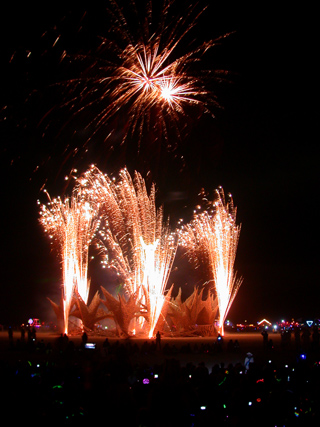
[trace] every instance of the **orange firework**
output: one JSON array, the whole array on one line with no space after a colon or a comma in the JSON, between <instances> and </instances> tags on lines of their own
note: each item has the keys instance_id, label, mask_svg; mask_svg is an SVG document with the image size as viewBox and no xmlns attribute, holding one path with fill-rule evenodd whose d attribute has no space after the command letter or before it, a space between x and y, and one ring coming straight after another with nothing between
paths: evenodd
<instances>
[{"instance_id":1,"label":"orange firework","mask_svg":"<svg viewBox=\"0 0 320 427\"><path fill-rule=\"evenodd\" d=\"M155 135L152 142L161 139L162 135L167 140L171 134L180 137L181 127L179 123L186 114L186 106L199 106L197 117L204 112L213 115L212 109L219 106L215 95L206 88L208 80L222 80L228 73L224 70L199 71L198 64L207 51L229 34L197 44L186 40L206 8L197 11L195 6L189 6L183 10L183 16L175 16L176 12L172 13L174 1L164 0L160 13L153 13L152 2L148 2L144 13L138 8L134 1L130 2L130 7L120 7L116 1L110 0L108 10L111 20L109 34L105 37L101 37L101 44L94 53L77 55L74 57L89 65L81 75L67 82L68 95L64 104L72 109L76 116L84 111L89 131L89 141L100 129L104 130L104 139L112 138L112 147L119 134L123 144L129 136L137 135L139 148L144 134L148 135L149 145L151 135ZM120 130L114 127L114 121L120 122L125 116L125 123ZM92 119L87 120L93 112Z\"/></svg>"},{"instance_id":2,"label":"orange firework","mask_svg":"<svg viewBox=\"0 0 320 427\"><path fill-rule=\"evenodd\" d=\"M48 205L42 204L40 212L40 221L43 226L46 233L48 233L53 242L57 244L62 262L63 270L63 293L64 331L68 334L68 321L75 288L80 295L83 301L87 304L90 283L87 277L89 244L92 240L100 222L98 214L98 206L92 203L87 193L81 192L81 188L78 184L74 190L71 197L67 197L62 201L60 197L51 199L48 193L49 201Z\"/></svg>"},{"instance_id":3,"label":"orange firework","mask_svg":"<svg viewBox=\"0 0 320 427\"><path fill-rule=\"evenodd\" d=\"M96 168L91 168L87 174L101 206L101 210L106 220L105 227L101 228L100 233L101 239L99 248L105 257L105 264L109 267L114 268L124 281L125 289L129 295L139 293L147 322L142 322L145 331L149 337L153 336L155 328L160 316L165 300L165 292L177 246L177 239L169 230L168 224L163 224L163 208L156 208L155 201L155 186L152 185L149 195L144 181L140 174L136 172L133 180L126 169L121 170L117 181L112 181L108 176L104 175Z\"/></svg>"},{"instance_id":4,"label":"orange firework","mask_svg":"<svg viewBox=\"0 0 320 427\"><path fill-rule=\"evenodd\" d=\"M224 335L224 321L240 286L242 282L242 278L237 278L234 269L234 265L241 226L236 224L236 208L234 207L231 195L228 203L226 203L223 189L220 187L217 191L217 199L213 204L213 209L212 213L206 210L195 215L191 223L182 228L179 233L182 246L186 247L189 258L197 268L201 264L206 264L209 270L210 280L213 284L214 291L218 299L219 313L219 325L220 333Z\"/></svg>"}]
</instances>

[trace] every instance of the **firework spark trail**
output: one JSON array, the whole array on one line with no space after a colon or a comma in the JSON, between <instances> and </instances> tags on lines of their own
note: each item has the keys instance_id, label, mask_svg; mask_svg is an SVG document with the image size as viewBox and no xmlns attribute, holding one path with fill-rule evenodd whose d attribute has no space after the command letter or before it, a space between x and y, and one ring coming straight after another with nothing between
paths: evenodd
<instances>
[{"instance_id":1,"label":"firework spark trail","mask_svg":"<svg viewBox=\"0 0 320 427\"><path fill-rule=\"evenodd\" d=\"M220 333L224 335L224 321L240 286L242 282L242 278L237 278L234 269L237 248L241 227L236 224L236 209L233 205L231 194L229 203L226 203L223 189L220 187L217 191L217 200L214 204L214 213L210 213L206 211L195 215L193 220L179 232L181 244L187 248L187 253L190 259L197 268L203 263L207 264L218 300L219 310L219 323Z\"/></svg>"},{"instance_id":2,"label":"firework spark trail","mask_svg":"<svg viewBox=\"0 0 320 427\"><path fill-rule=\"evenodd\" d=\"M148 2L144 14L137 9L134 1L130 2L130 9L122 8L114 0L110 0L108 10L111 20L110 36L100 37L101 42L96 52L88 55L80 54L74 57L85 63L89 60L89 65L79 78L70 79L66 85L68 96L63 105L71 108L77 114L94 108L95 114L86 127L91 128L89 140L102 128L108 125L111 119L122 111L128 115L122 143L131 135L137 132L140 147L143 132L147 126L155 130L158 139L162 134L167 141L169 129L174 129L176 136L181 136L178 124L185 111L186 105L200 105L201 111L212 114L211 107L219 107L216 96L206 88L206 79L222 81L228 73L226 70L194 71L193 66L201 61L204 54L229 34L191 46L189 50L182 52L183 43L200 18L206 8L196 11L196 6L190 6L184 10L183 16L170 16L174 1L164 0L160 16L156 19L157 14L153 13L152 2ZM105 132L105 140L114 132Z\"/></svg>"},{"instance_id":3,"label":"firework spark trail","mask_svg":"<svg viewBox=\"0 0 320 427\"><path fill-rule=\"evenodd\" d=\"M165 243L165 247L160 247L158 239L152 244L146 245L141 237L142 254L141 261L142 261L143 277L143 287L146 291L147 303L149 319L149 332L148 337L153 338L155 327L160 316L165 299L164 293L171 269L174 258L173 253L175 250L174 239L168 239Z\"/></svg>"},{"instance_id":4,"label":"firework spark trail","mask_svg":"<svg viewBox=\"0 0 320 427\"><path fill-rule=\"evenodd\" d=\"M106 219L106 225L101 231L101 240L99 248L107 257L107 265L115 269L124 280L125 288L129 295L140 291L141 302L146 308L146 316L149 320L146 326L148 336L152 337L164 303L165 298L164 294L177 248L177 239L169 230L168 224L163 224L163 208L156 208L155 201L155 186L152 185L149 195L144 181L140 174L136 172L133 181L127 170L123 169L119 175L119 179L116 183L100 172L96 167L89 171L90 178L94 183L95 190Z\"/></svg>"},{"instance_id":5,"label":"firework spark trail","mask_svg":"<svg viewBox=\"0 0 320 427\"><path fill-rule=\"evenodd\" d=\"M65 333L68 333L68 320L75 287L82 298L87 304L90 282L87 277L88 263L88 256L89 246L100 223L97 213L98 209L84 194L78 184L73 191L72 196L63 200L60 198L51 199L48 193L49 203L41 205L40 216L40 221L45 230L57 245L62 262L63 270L63 277L64 327Z\"/></svg>"},{"instance_id":6,"label":"firework spark trail","mask_svg":"<svg viewBox=\"0 0 320 427\"><path fill-rule=\"evenodd\" d=\"M226 203L223 190L221 188L217 191L218 199L215 203L215 211L213 230L215 249L214 254L215 258L214 263L214 280L219 303L219 309L220 319L219 321L221 333L224 334L224 321L231 306L237 292L242 282L242 278L237 278L234 269L234 265L240 232L241 227L236 225L236 209L233 205L231 194L229 203Z\"/></svg>"}]
</instances>

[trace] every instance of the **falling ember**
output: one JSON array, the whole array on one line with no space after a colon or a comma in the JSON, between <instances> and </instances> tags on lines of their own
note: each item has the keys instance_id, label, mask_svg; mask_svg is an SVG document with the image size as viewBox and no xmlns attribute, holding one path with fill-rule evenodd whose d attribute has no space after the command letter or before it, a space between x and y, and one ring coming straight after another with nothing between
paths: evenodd
<instances>
[{"instance_id":1,"label":"falling ember","mask_svg":"<svg viewBox=\"0 0 320 427\"><path fill-rule=\"evenodd\" d=\"M234 269L234 265L241 226L236 225L236 210L230 195L230 201L226 204L223 189L219 188L217 191L217 200L214 204L214 213L205 212L195 214L193 221L179 231L181 244L187 248L187 252L190 259L197 267L204 259L210 272L211 277L218 300L219 312L219 328L222 335L224 334L224 322L230 308L238 290L242 282L242 278L237 278Z\"/></svg>"},{"instance_id":2,"label":"falling ember","mask_svg":"<svg viewBox=\"0 0 320 427\"><path fill-rule=\"evenodd\" d=\"M144 181L140 174L136 172L133 180L126 169L122 170L118 181L113 181L103 174L95 167L88 171L87 176L97 196L102 212L106 219L106 226L100 230L101 241L99 247L101 251L108 259L108 266L115 269L124 281L125 288L129 296L139 292L141 303L144 308L144 315L147 321L143 324L148 336L152 337L165 300L165 292L177 247L177 239L169 230L168 225L163 225L163 212L162 208L157 209L155 203L155 187L152 185L149 195Z\"/></svg>"},{"instance_id":3,"label":"falling ember","mask_svg":"<svg viewBox=\"0 0 320 427\"><path fill-rule=\"evenodd\" d=\"M87 303L90 283L87 278L88 258L89 245L99 225L99 220L96 207L88 200L88 193L82 192L79 184L74 190L70 198L66 197L63 202L60 198L51 199L49 195L49 204L41 204L40 217L40 221L44 229L57 245L62 262L63 270L63 300L64 322L64 332L68 334L68 321L75 288L83 300Z\"/></svg>"}]
</instances>

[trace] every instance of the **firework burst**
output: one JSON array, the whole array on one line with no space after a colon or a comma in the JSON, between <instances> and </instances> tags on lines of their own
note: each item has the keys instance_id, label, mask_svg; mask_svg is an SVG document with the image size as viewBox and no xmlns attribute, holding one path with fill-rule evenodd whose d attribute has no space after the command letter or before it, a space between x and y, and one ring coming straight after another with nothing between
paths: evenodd
<instances>
[{"instance_id":1,"label":"firework burst","mask_svg":"<svg viewBox=\"0 0 320 427\"><path fill-rule=\"evenodd\" d=\"M64 102L59 106L67 109L70 119L67 123L75 123L77 128L81 119L82 132L85 136L82 149L78 146L73 150L70 144L68 156L73 157L88 149L88 144L98 139L103 140L110 156L126 143L130 143L129 151L135 149L145 156L151 144L161 151L161 146L165 145L165 151L176 149L184 131L188 128L186 119L192 108L194 117L199 118L204 112L213 115L213 109L220 107L215 95L208 87L208 82L224 80L228 73L224 70L200 70L203 56L210 48L218 44L227 34L213 40L196 43L193 30L206 8L198 10L199 6L188 6L183 12L183 16L176 16L175 1L163 0L161 10L153 8L151 0L144 8L138 8L134 1L121 8L116 1L110 0L107 11L110 19L109 30L106 36L100 38L100 45L87 53L64 55L64 59L80 65L79 76L57 84L64 88Z\"/></svg>"},{"instance_id":2,"label":"firework burst","mask_svg":"<svg viewBox=\"0 0 320 427\"><path fill-rule=\"evenodd\" d=\"M68 331L68 320L75 290L79 293L83 301L87 304L90 284L87 276L88 264L88 256L89 246L100 223L98 212L98 206L94 205L88 197L88 192L82 192L81 188L78 184L73 191L71 198L67 197L62 201L59 197L52 200L47 192L49 203L41 205L40 216L40 221L45 231L57 246L62 261L63 273L63 295L64 329L66 334Z\"/></svg>"},{"instance_id":3,"label":"firework burst","mask_svg":"<svg viewBox=\"0 0 320 427\"><path fill-rule=\"evenodd\" d=\"M220 333L224 335L224 321L240 286L242 282L242 278L238 278L234 270L234 266L237 248L241 227L236 224L236 212L231 195L228 203L226 203L223 188L217 189L217 199L213 204L213 208L212 212L206 210L195 215L191 223L182 228L179 233L182 246L186 247L189 258L196 268L200 266L206 266L209 272L209 283L211 283L218 300L219 314L219 323Z\"/></svg>"},{"instance_id":4,"label":"firework burst","mask_svg":"<svg viewBox=\"0 0 320 427\"><path fill-rule=\"evenodd\" d=\"M100 229L101 240L99 246L100 251L104 254L106 267L114 268L124 281L125 289L129 296L138 293L142 304L147 322L144 322L144 327L147 331L148 336L152 337L165 301L165 292L177 247L177 240L175 235L170 232L168 224L163 222L163 211L161 207L157 209L155 203L155 186L152 184L149 195L144 181L140 174L136 172L133 180L126 169L121 170L118 181L111 180L108 176L104 175L96 168L91 168L85 176L90 181L100 205L102 213L106 220L105 226Z\"/></svg>"}]
</instances>

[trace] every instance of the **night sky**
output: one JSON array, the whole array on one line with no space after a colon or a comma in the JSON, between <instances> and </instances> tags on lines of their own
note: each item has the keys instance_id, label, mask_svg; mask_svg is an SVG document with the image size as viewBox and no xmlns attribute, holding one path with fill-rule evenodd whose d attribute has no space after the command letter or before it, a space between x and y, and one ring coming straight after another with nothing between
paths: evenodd
<instances>
[{"instance_id":1,"label":"night sky","mask_svg":"<svg viewBox=\"0 0 320 427\"><path fill-rule=\"evenodd\" d=\"M214 109L215 119L207 115L197 119L190 114L187 133L173 154L162 149L158 156L150 149L146 155L138 154L129 146L124 153L119 150L111 155L102 141L101 133L97 134L85 154L72 158L65 149L66 141L73 147L82 145L87 137L82 118L73 119L67 108L56 111L48 118L45 113L61 101L57 82L77 75L82 67L74 63L69 68L59 64L59 56L64 49L70 54L88 53L105 30L104 6L72 7L55 2L39 8L29 4L20 9L8 6L1 11L1 152L1 175L2 235L0 290L0 324L25 322L30 317L39 317L43 320L55 319L46 297L59 301L61 277L59 262L38 222L39 214L37 199L46 200L40 189L45 182L50 195L56 196L68 191L64 177L74 167L83 172L93 162L104 172L116 174L125 165L144 174L148 171L158 187L158 195L173 223L180 217L187 219L202 187L211 194L220 184L226 193L230 192L238 209L237 219L242 226L235 268L244 280L229 314L233 321L256 321L266 318L276 321L281 318L320 317L318 260L319 254L318 198L319 180L318 132L319 112L319 67L318 62L319 38L315 11L299 4L277 7L271 2L260 4L254 9L239 4L235 9L229 2L211 2L192 35L202 40L234 32L203 58L204 69L229 69L228 82L212 85L222 109ZM89 267L94 292L106 280L97 264ZM180 268L175 274L185 292L193 286ZM120 132L121 122L119 118L108 125ZM181 13L186 2L177 1ZM52 47L56 35L61 35L57 45ZM182 169L180 159L182 154L186 160Z\"/></svg>"}]
</instances>

